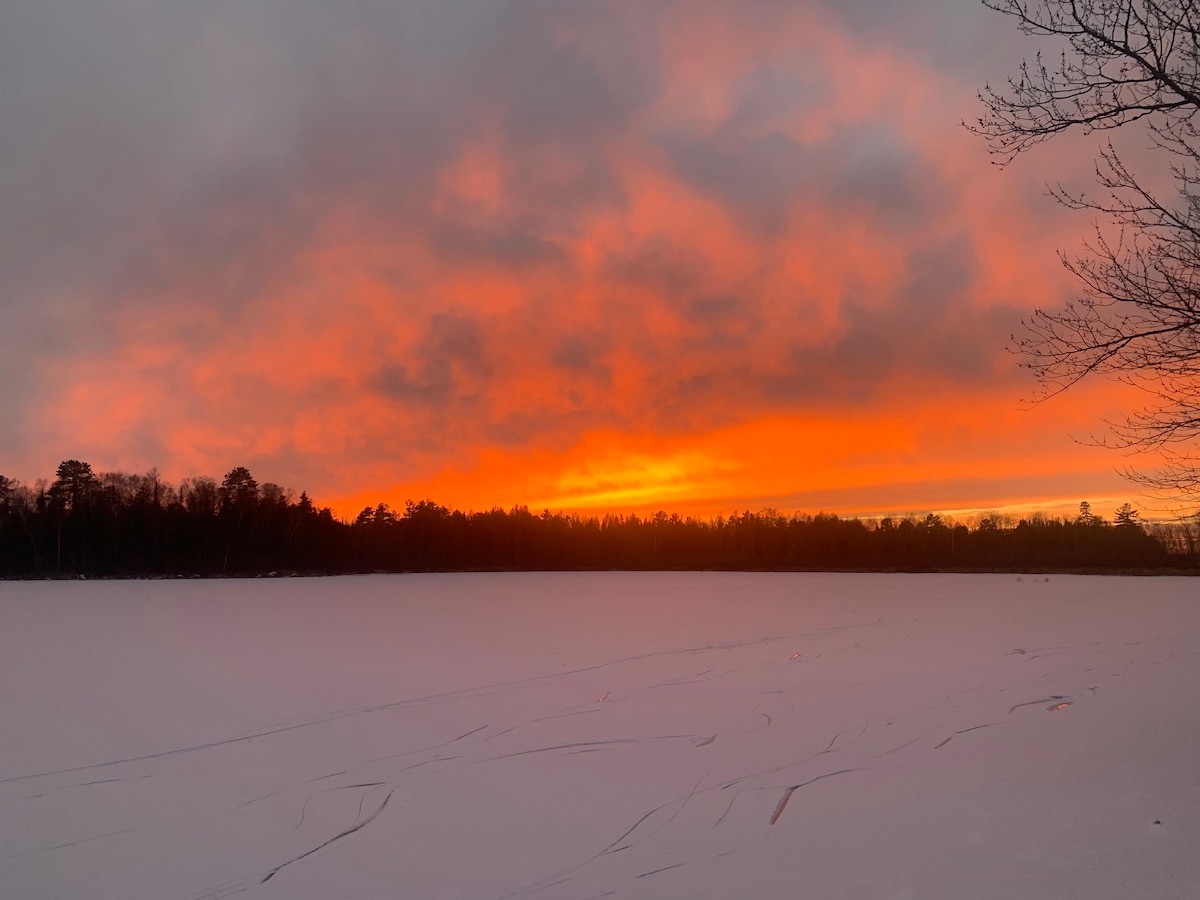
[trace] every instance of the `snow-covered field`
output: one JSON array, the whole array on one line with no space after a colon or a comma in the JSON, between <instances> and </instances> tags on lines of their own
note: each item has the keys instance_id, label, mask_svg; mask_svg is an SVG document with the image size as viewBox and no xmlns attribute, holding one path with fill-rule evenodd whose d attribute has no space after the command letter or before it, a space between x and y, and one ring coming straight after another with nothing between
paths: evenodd
<instances>
[{"instance_id":1,"label":"snow-covered field","mask_svg":"<svg viewBox=\"0 0 1200 900\"><path fill-rule=\"evenodd\" d=\"M1200 898L1200 580L1061 576L575 573L399 576L244 581L0 583L0 898L198 900L202 898L693 898Z\"/></svg>"}]
</instances>

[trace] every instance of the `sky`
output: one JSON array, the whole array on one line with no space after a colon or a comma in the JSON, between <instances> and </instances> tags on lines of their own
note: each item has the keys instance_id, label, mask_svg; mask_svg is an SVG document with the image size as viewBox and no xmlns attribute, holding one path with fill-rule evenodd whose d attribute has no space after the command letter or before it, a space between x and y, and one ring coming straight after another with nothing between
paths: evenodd
<instances>
[{"instance_id":1,"label":"sky","mask_svg":"<svg viewBox=\"0 0 1200 900\"><path fill-rule=\"evenodd\" d=\"M665 509L700 515L749 509L856 514L1037 508L1066 511L1089 499L1100 513L1135 495L1116 472L1132 460L1088 442L1131 398L1103 381L1031 407L1036 385L1008 347L1024 316L1077 294L1056 253L1077 250L1093 223L1047 197L1046 183L1088 184L1094 145L1068 135L1001 169L961 123L980 115L979 88L1000 82L1036 47L1007 19L969 0L206 0L9 0L0 7L0 418L0 473L32 483L71 457L103 470L221 477L236 465L350 516L364 505L429 497L464 510L514 506L597 512Z\"/></svg>"}]
</instances>

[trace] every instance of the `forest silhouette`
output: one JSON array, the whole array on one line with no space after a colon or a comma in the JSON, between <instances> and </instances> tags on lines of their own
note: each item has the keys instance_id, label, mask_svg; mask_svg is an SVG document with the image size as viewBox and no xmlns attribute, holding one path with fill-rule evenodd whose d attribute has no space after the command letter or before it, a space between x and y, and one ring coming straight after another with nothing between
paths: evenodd
<instances>
[{"instance_id":1,"label":"forest silhouette","mask_svg":"<svg viewBox=\"0 0 1200 900\"><path fill-rule=\"evenodd\" d=\"M175 485L161 479L155 469L144 475L94 472L88 463L66 459L51 480L42 479L32 487L0 475L0 577L175 577L435 571L575 570L811 570L1097 572L1200 571L1200 524L1196 520L1144 526L1130 503L1117 509L1112 524L1082 502L1078 517L980 515L966 525L931 514L863 520L825 513L785 515L770 509L702 519L673 514L584 516L546 511L536 515L525 507L464 512L428 500L408 501L401 512L384 503L364 508L353 521L338 520L328 507L318 508L305 491L298 496L274 483L259 484L246 467L233 467L220 483L209 477L188 478Z\"/></svg>"}]
</instances>

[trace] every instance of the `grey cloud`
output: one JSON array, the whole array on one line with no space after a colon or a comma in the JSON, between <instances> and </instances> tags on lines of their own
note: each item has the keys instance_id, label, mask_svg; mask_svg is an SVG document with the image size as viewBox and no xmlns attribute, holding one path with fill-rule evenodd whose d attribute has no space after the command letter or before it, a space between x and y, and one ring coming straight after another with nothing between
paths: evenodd
<instances>
[{"instance_id":1,"label":"grey cloud","mask_svg":"<svg viewBox=\"0 0 1200 900\"><path fill-rule=\"evenodd\" d=\"M686 247L661 238L653 238L638 243L628 250L608 253L601 274L605 279L624 284L653 289L666 296L679 296L702 287L707 278L711 267L703 255Z\"/></svg>"},{"instance_id":2,"label":"grey cloud","mask_svg":"<svg viewBox=\"0 0 1200 900\"><path fill-rule=\"evenodd\" d=\"M974 0L820 0L821 5L829 14L845 23L851 32L925 61L972 85L1007 73L1007 67L1027 50L1028 39L1020 35L1012 21L990 10Z\"/></svg>"},{"instance_id":3,"label":"grey cloud","mask_svg":"<svg viewBox=\"0 0 1200 900\"><path fill-rule=\"evenodd\" d=\"M821 70L800 72L780 69L772 62L757 67L736 79L730 88L734 107L727 124L736 129L748 127L754 128L780 115L799 113L824 106L833 101L833 71Z\"/></svg>"},{"instance_id":4,"label":"grey cloud","mask_svg":"<svg viewBox=\"0 0 1200 900\"><path fill-rule=\"evenodd\" d=\"M797 206L819 206L835 215L874 216L888 228L908 228L937 214L945 205L939 190L941 178L907 147L904 140L883 122L844 128L822 143L804 143L777 131L761 135L743 133L730 125L711 137L668 136L662 140L682 178L741 212L746 219L764 232L773 232L785 227L790 210Z\"/></svg>"},{"instance_id":5,"label":"grey cloud","mask_svg":"<svg viewBox=\"0 0 1200 900\"><path fill-rule=\"evenodd\" d=\"M840 134L820 161L819 169L830 176L823 199L835 208L850 208L859 213L874 214L890 228L909 228L919 225L944 211L943 178L918 156L889 128L881 124L859 125Z\"/></svg>"},{"instance_id":6,"label":"grey cloud","mask_svg":"<svg viewBox=\"0 0 1200 900\"><path fill-rule=\"evenodd\" d=\"M511 89L505 115L510 131L536 143L574 144L605 143L622 132L633 114L657 96L659 89L657 52L647 33L632 33L620 16L614 16L600 4L539 5L541 15L520 15L527 32L553 32L555 25L567 25L577 38L568 44L551 39L532 54L527 40L500 42L489 57L489 75Z\"/></svg>"},{"instance_id":7,"label":"grey cloud","mask_svg":"<svg viewBox=\"0 0 1200 900\"><path fill-rule=\"evenodd\" d=\"M748 137L726 130L711 138L691 139L684 136L665 137L662 142L674 162L679 175L686 181L725 202L762 230L775 231L785 226L788 209L811 183L809 154L801 144L780 132Z\"/></svg>"},{"instance_id":8,"label":"grey cloud","mask_svg":"<svg viewBox=\"0 0 1200 900\"><path fill-rule=\"evenodd\" d=\"M559 0L119 0L8 0L0 8L0 267L4 275L0 332L0 412L16 427L0 428L0 455L24 454L29 440L22 425L57 385L56 364L75 355L102 356L120 344L121 317L158 315L168 303L206 313L178 335L186 353L199 353L232 325L264 314L255 301L315 287L304 257L331 217L367 234L418 236L443 264L489 262L504 266L565 265L554 236L571 233L598 210L620 209L626 201L610 155L663 88L656 27L660 0L564 3ZM846 333L835 346L798 351L791 372L771 372L764 361L727 353L721 370L679 377L677 363L689 350L739 347L764 328L792 326L763 319L758 275L741 285L713 285L710 261L681 242L640 240L600 263L601 284L650 290L704 336L674 344L651 336L617 299L597 334L546 335L543 347L577 406L583 378L608 380L606 357L614 343L644 356L661 390L645 417L702 417L709 398L789 405L844 396L834 370L850 369L860 392L913 360L948 377L981 378L993 358L986 343L1008 319L1006 310L971 319L960 299L972 280L969 247L943 247L913 258L909 280L889 298L853 298L844 306ZM850 216L873 216L886 230L911 230L943 210L940 179L910 153L902 137L882 123L843 130L822 143L802 144L767 127L773 115L828 101L830 72L799 78L762 65L734 84L731 118L714 135L653 134L681 177L765 233L780 229L796 202L839 205ZM407 356L380 354L372 388L443 426L464 414L505 442L600 421L620 426L612 409L530 411L489 426L483 391L496 369L486 323L465 313L434 315L421 306L400 311L425 316L423 337ZM936 50L939 41L965 48L995 16L948 0L849 0L826 8L883 40L890 32L974 78L971 60ZM431 214L441 172L472 138L492 129L509 166L502 189L510 208L482 225L453 210ZM396 287L396 306L421 303L421 274L372 256L368 263ZM796 8L792 0L746 0L728 6L730 16L767 17Z\"/></svg>"},{"instance_id":9,"label":"grey cloud","mask_svg":"<svg viewBox=\"0 0 1200 900\"><path fill-rule=\"evenodd\" d=\"M430 242L440 257L449 261L475 264L490 263L512 269L543 263L561 263L566 261L566 255L560 246L530 231L488 229L451 222L440 222L431 224Z\"/></svg>"},{"instance_id":10,"label":"grey cloud","mask_svg":"<svg viewBox=\"0 0 1200 900\"><path fill-rule=\"evenodd\" d=\"M578 375L583 375L607 383L611 377L611 372L605 361L605 356L609 349L609 340L601 334L581 332L567 335L557 340L550 353L551 363Z\"/></svg>"},{"instance_id":11,"label":"grey cloud","mask_svg":"<svg viewBox=\"0 0 1200 900\"><path fill-rule=\"evenodd\" d=\"M478 406L482 401L479 395L479 383L487 378L491 371L484 330L477 321L459 314L434 314L409 356L400 360L389 360L380 367L374 382L375 389L401 403L427 407L442 413L449 412L454 405Z\"/></svg>"},{"instance_id":12,"label":"grey cloud","mask_svg":"<svg viewBox=\"0 0 1200 900\"><path fill-rule=\"evenodd\" d=\"M978 307L974 296L980 268L969 236L961 235L913 251L909 256L907 277L890 291L847 298L840 307L841 327L835 336L817 341L808 339L797 329L791 333L792 349L785 365L749 354L717 354L713 370L681 376L674 372L694 347L687 341L647 346L644 359L657 367L653 408L662 421L681 426L732 422L747 409L839 409L873 402L895 376L926 378L930 384L976 385L1017 378L1016 368L1005 352L1006 339L1021 315L1015 306ZM715 313L716 321L728 310L746 317L753 303L736 304L699 298L690 305L694 311Z\"/></svg>"},{"instance_id":13,"label":"grey cloud","mask_svg":"<svg viewBox=\"0 0 1200 900\"><path fill-rule=\"evenodd\" d=\"M533 236L568 230L588 207L621 201L604 156L604 141L655 94L658 74L652 42L621 39L626 26L597 7L503 0L482 4L420 0L262 0L243 2L16 0L0 8L0 256L7 320L21 331L2 367L27 377L3 380L0 405L15 420L46 400L55 380L35 375L39 364L70 355L111 353L122 314L155 315L163 303L194 304L219 313L215 326L242 314L248 303L301 277L297 262L330 209L348 210L367 228L425 230L437 173L480 127L498 118L517 164L508 188L520 217L490 233L472 234L450 221L436 237L444 251L485 255L502 264L553 258L555 248ZM556 41L549 30L566 22L593 44L576 52ZM546 163L555 153L573 163L567 174ZM192 347L204 343L205 333L195 329L185 337Z\"/></svg>"},{"instance_id":14,"label":"grey cloud","mask_svg":"<svg viewBox=\"0 0 1200 900\"><path fill-rule=\"evenodd\" d=\"M741 318L745 310L745 300L729 294L722 295L705 295L694 298L688 304L689 311L694 318L712 321L722 321Z\"/></svg>"},{"instance_id":15,"label":"grey cloud","mask_svg":"<svg viewBox=\"0 0 1200 900\"><path fill-rule=\"evenodd\" d=\"M702 350L735 351L746 349L752 341L759 337L766 322L759 303L752 291L746 296L731 294L712 295L704 294L689 299L684 306L685 323L702 326L702 336L698 337L691 335L684 341L685 346Z\"/></svg>"},{"instance_id":16,"label":"grey cloud","mask_svg":"<svg viewBox=\"0 0 1200 900\"><path fill-rule=\"evenodd\" d=\"M965 234L937 246L919 248L908 259L909 277L883 308L848 301L842 308L847 330L832 348L830 361L838 371L873 385L898 372L957 382L979 383L1002 375L998 368L1004 358L1002 342L1020 316L1014 308L995 307L979 310L970 300L979 269L973 245Z\"/></svg>"}]
</instances>

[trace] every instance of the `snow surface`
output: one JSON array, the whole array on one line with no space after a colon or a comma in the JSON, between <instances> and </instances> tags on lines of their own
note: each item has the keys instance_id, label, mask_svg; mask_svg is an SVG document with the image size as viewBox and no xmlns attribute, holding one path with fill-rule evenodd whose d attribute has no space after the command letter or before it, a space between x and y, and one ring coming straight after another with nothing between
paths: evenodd
<instances>
[{"instance_id":1,"label":"snow surface","mask_svg":"<svg viewBox=\"0 0 1200 900\"><path fill-rule=\"evenodd\" d=\"M241 581L0 583L0 897L108 900L223 898L787 897L840 898L1189 898L1200 890L1200 581L1172 578L952 575L570 573L427 575Z\"/></svg>"}]
</instances>

